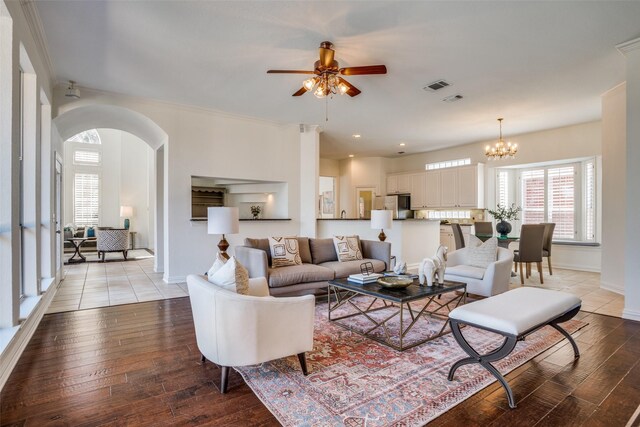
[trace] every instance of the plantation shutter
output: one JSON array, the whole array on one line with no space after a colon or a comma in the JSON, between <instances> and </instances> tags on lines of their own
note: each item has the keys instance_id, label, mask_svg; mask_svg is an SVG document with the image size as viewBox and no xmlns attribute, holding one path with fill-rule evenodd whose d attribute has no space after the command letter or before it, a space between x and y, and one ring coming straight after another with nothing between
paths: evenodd
<instances>
[{"instance_id":1,"label":"plantation shutter","mask_svg":"<svg viewBox=\"0 0 640 427\"><path fill-rule=\"evenodd\" d=\"M545 214L545 169L537 169L535 170L528 170L521 173L522 216L522 224L544 222Z\"/></svg>"},{"instance_id":2,"label":"plantation shutter","mask_svg":"<svg viewBox=\"0 0 640 427\"><path fill-rule=\"evenodd\" d=\"M508 172L504 171L499 171L497 177L497 204L503 206L507 207L510 205L508 195Z\"/></svg>"},{"instance_id":3,"label":"plantation shutter","mask_svg":"<svg viewBox=\"0 0 640 427\"><path fill-rule=\"evenodd\" d=\"M549 221L556 224L554 233L554 237L561 239L575 239L576 235L575 218L575 170L574 166L566 166L557 168L550 168L547 170L548 178L548 215Z\"/></svg>"},{"instance_id":4,"label":"plantation shutter","mask_svg":"<svg viewBox=\"0 0 640 427\"><path fill-rule=\"evenodd\" d=\"M588 161L585 165L584 179L585 183L585 234L584 239L590 241L595 241L595 223L596 215L595 208L596 198L595 165L595 161Z\"/></svg>"},{"instance_id":5,"label":"plantation shutter","mask_svg":"<svg viewBox=\"0 0 640 427\"><path fill-rule=\"evenodd\" d=\"M74 180L74 222L76 226L98 226L99 204L99 174L76 173Z\"/></svg>"},{"instance_id":6,"label":"plantation shutter","mask_svg":"<svg viewBox=\"0 0 640 427\"><path fill-rule=\"evenodd\" d=\"M79 164L100 165L100 152L96 151L91 151L76 150L74 153L74 164Z\"/></svg>"}]
</instances>

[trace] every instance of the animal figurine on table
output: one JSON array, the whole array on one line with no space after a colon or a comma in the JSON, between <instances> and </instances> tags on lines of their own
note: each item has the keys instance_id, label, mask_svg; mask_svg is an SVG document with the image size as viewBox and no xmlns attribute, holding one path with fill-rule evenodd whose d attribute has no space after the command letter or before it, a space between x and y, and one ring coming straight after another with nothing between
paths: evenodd
<instances>
[{"instance_id":1,"label":"animal figurine on table","mask_svg":"<svg viewBox=\"0 0 640 427\"><path fill-rule=\"evenodd\" d=\"M407 268L406 262L403 262L401 261L397 263L393 269L394 273L400 275L406 274Z\"/></svg>"},{"instance_id":2,"label":"animal figurine on table","mask_svg":"<svg viewBox=\"0 0 640 427\"><path fill-rule=\"evenodd\" d=\"M444 275L446 267L447 253L447 247L440 245L434 257L423 259L419 267L419 281L421 285L433 286L436 282L440 284L444 284Z\"/></svg>"}]
</instances>

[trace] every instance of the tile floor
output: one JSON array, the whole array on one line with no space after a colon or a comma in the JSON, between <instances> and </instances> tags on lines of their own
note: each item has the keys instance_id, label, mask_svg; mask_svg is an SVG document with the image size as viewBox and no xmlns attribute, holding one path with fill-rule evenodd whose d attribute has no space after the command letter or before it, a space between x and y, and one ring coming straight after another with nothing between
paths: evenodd
<instances>
[{"instance_id":1,"label":"tile floor","mask_svg":"<svg viewBox=\"0 0 640 427\"><path fill-rule=\"evenodd\" d=\"M188 296L186 283L172 284L167 284L162 281L162 273L153 272L153 258L123 262L91 263L84 263L65 266L65 276L47 312L53 313L101 307Z\"/></svg>"},{"instance_id":2,"label":"tile floor","mask_svg":"<svg viewBox=\"0 0 640 427\"><path fill-rule=\"evenodd\" d=\"M162 281L162 273L153 273L153 258L136 261L99 263L85 263L65 266L66 274L47 313L61 312L180 297L188 296L186 283L167 284ZM545 267L543 271L544 288L560 290L575 294L583 300L582 310L617 317L621 317L625 302L621 295L600 288L600 274L556 268L552 277ZM540 286L538 274L534 267L531 278L525 278L525 286ZM520 275L511 278L511 288L520 287Z\"/></svg>"}]
</instances>

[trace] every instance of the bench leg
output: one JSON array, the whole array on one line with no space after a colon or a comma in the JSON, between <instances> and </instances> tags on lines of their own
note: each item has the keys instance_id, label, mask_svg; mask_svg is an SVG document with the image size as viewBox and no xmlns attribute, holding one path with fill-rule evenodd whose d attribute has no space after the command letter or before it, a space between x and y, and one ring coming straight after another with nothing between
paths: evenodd
<instances>
[{"instance_id":1,"label":"bench leg","mask_svg":"<svg viewBox=\"0 0 640 427\"><path fill-rule=\"evenodd\" d=\"M459 325L457 321L450 320L451 328L454 337L461 347L470 357L459 360L451 366L448 376L448 380L452 382L456 370L461 366L472 363L478 363L486 369L501 383L507 394L508 403L510 408L516 408L514 395L506 380L494 366L490 362L496 361L505 357L511 353L517 344L517 337L506 336L502 346L485 355L481 355L471 347L462 334Z\"/></svg>"}]
</instances>

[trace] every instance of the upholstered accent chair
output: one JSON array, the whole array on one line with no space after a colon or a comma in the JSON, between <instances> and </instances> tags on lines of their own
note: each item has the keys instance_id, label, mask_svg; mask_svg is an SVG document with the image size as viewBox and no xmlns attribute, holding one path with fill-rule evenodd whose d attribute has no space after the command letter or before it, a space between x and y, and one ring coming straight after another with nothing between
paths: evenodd
<instances>
[{"instance_id":1,"label":"upholstered accent chair","mask_svg":"<svg viewBox=\"0 0 640 427\"><path fill-rule=\"evenodd\" d=\"M447 254L445 275L445 279L455 281L463 282L467 284L467 292L476 295L488 297L508 291L511 274L511 268L513 261L513 254L510 250L499 247L497 248L496 261L490 264L485 268L477 267L470 265L470 252L475 248L466 247Z\"/></svg>"},{"instance_id":2,"label":"upholstered accent chair","mask_svg":"<svg viewBox=\"0 0 640 427\"><path fill-rule=\"evenodd\" d=\"M303 375L307 375L305 352L313 350L315 299L314 295L307 295L295 297L271 297L265 277L249 278L248 295L238 294L209 282L203 275L188 275L187 281L196 335L197 346L202 356L202 362L209 360L221 367L221 393L225 393L227 389L229 367L252 365L296 354L302 369Z\"/></svg>"},{"instance_id":3,"label":"upholstered accent chair","mask_svg":"<svg viewBox=\"0 0 640 427\"><path fill-rule=\"evenodd\" d=\"M97 231L97 247L98 257L101 257L103 262L105 262L105 256L106 252L122 252L126 261L130 243L129 242L130 235L128 229L99 229Z\"/></svg>"}]
</instances>

